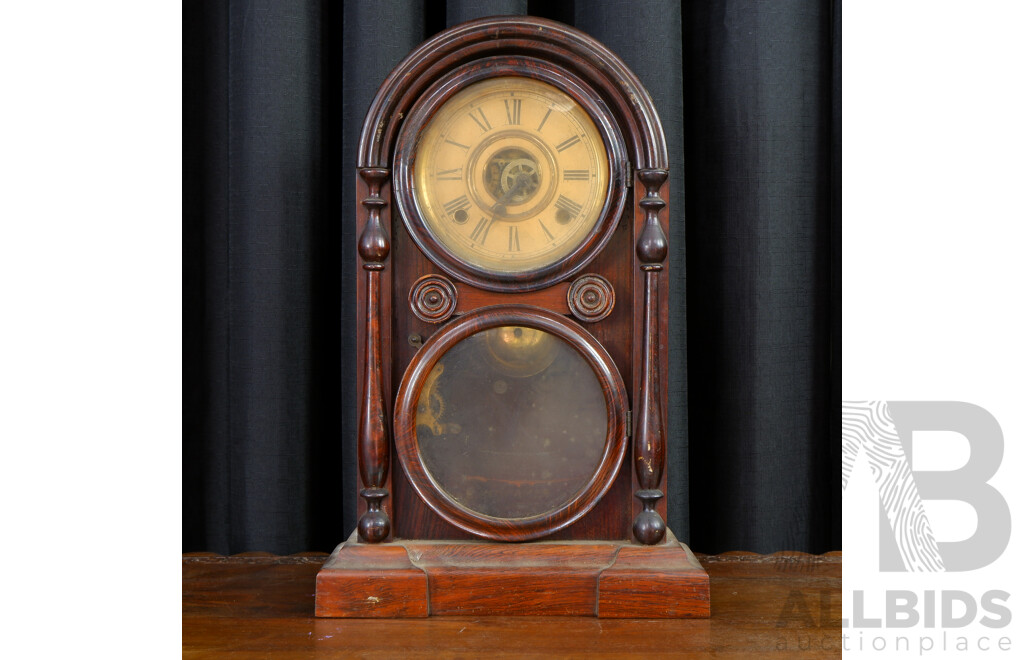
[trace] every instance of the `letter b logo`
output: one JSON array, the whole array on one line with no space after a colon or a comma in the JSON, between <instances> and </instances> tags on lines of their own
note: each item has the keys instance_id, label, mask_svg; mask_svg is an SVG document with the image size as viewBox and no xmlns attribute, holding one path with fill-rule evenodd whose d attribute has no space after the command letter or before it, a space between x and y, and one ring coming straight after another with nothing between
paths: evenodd
<instances>
[{"instance_id":1,"label":"letter b logo","mask_svg":"<svg viewBox=\"0 0 1024 660\"><path fill-rule=\"evenodd\" d=\"M994 416L978 406L960 402L845 402L843 412L843 485L845 489L854 461L862 450L866 455L879 492L880 508L880 570L886 571L968 571L984 567L997 559L1008 545L1011 525L1010 511L1003 496L987 482L997 471L1003 457L1003 434ZM949 431L959 433L969 442L970 454L967 463L959 469L948 471L912 471L912 436L915 431ZM975 510L978 522L974 535L962 541L942 542L935 539L922 502L927 500L954 500L967 503Z\"/></svg>"}]
</instances>

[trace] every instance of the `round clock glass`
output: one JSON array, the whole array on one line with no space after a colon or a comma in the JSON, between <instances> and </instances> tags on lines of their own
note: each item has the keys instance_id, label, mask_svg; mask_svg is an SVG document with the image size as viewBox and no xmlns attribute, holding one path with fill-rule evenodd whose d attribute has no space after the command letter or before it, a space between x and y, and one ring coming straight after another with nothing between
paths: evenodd
<instances>
[{"instance_id":1,"label":"round clock glass","mask_svg":"<svg viewBox=\"0 0 1024 660\"><path fill-rule=\"evenodd\" d=\"M572 523L590 510L611 486L626 451L625 414L627 392L611 357L587 331L556 312L523 304L477 308L444 327L424 343L411 362L396 397L394 427L397 453L408 479L423 501L445 520L466 531L495 540L519 541L542 537Z\"/></svg>"},{"instance_id":2,"label":"round clock glass","mask_svg":"<svg viewBox=\"0 0 1024 660\"><path fill-rule=\"evenodd\" d=\"M482 331L456 344L438 361L429 374L416 403L416 435L420 457L431 479L455 502L482 515L512 519L541 515L565 505L583 489L597 470L605 450L608 414L600 383L585 359L563 339L542 330L518 326L503 326Z\"/></svg>"},{"instance_id":3,"label":"round clock glass","mask_svg":"<svg viewBox=\"0 0 1024 660\"><path fill-rule=\"evenodd\" d=\"M519 274L537 270L567 257L591 235L602 215L609 189L609 157L600 131L583 107L570 96L547 82L526 77L504 76L473 83L449 97L424 126L417 141L413 178L414 195L422 220L431 236L456 259L486 272Z\"/></svg>"}]
</instances>

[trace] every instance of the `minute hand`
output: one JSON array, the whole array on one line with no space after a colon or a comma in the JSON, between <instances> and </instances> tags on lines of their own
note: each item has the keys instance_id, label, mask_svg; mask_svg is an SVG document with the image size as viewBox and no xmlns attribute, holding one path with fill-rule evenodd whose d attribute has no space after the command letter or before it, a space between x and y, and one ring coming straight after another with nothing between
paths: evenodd
<instances>
[{"instance_id":1,"label":"minute hand","mask_svg":"<svg viewBox=\"0 0 1024 660\"><path fill-rule=\"evenodd\" d=\"M522 188L529 183L529 178L525 175L521 174L516 177L515 182L492 207L491 212L495 219L499 216L505 216L506 212L505 203L515 195Z\"/></svg>"}]
</instances>

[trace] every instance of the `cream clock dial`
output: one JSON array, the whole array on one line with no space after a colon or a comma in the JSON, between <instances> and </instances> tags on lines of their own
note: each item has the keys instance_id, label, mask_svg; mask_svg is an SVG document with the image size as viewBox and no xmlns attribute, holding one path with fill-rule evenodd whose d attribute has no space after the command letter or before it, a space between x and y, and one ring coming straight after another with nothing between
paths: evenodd
<instances>
[{"instance_id":1,"label":"cream clock dial","mask_svg":"<svg viewBox=\"0 0 1024 660\"><path fill-rule=\"evenodd\" d=\"M522 273L541 268L564 258L586 240L599 221L608 190L609 159L601 134L586 112L574 99L548 83L529 78L508 76L473 83L449 98L424 127L418 139L413 175L414 193L424 224L435 240L460 261L494 273Z\"/></svg>"}]
</instances>

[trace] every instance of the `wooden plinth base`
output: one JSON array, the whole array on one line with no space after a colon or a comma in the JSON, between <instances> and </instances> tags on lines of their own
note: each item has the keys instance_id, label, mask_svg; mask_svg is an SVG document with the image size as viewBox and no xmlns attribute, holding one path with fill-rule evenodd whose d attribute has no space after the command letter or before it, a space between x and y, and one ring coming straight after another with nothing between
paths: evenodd
<instances>
[{"instance_id":1,"label":"wooden plinth base","mask_svg":"<svg viewBox=\"0 0 1024 660\"><path fill-rule=\"evenodd\" d=\"M607 618L705 618L710 616L709 577L687 547L668 533L666 541L653 547L621 541L510 543L399 540L380 544L358 543L355 534L337 547L317 575L315 616L378 618L445 616L534 615L595 616Z\"/></svg>"}]
</instances>

